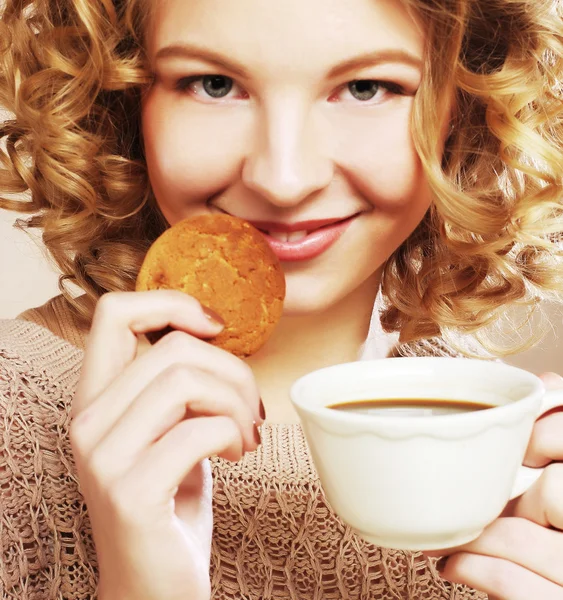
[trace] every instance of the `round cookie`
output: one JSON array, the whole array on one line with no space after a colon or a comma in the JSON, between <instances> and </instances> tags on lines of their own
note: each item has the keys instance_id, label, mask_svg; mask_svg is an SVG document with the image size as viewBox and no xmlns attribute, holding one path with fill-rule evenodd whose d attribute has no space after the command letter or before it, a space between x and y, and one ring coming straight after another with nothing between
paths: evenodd
<instances>
[{"instance_id":1,"label":"round cookie","mask_svg":"<svg viewBox=\"0 0 563 600\"><path fill-rule=\"evenodd\" d=\"M256 352L266 341L274 329L282 313L285 290L285 277L278 259L260 232L246 221L223 213L214 213L195 216L181 221L165 231L150 247L137 277L136 290L177 289L195 297L201 304L208 307L220 315L225 322L225 326L221 333L207 341L240 357L246 357Z\"/></svg>"}]
</instances>

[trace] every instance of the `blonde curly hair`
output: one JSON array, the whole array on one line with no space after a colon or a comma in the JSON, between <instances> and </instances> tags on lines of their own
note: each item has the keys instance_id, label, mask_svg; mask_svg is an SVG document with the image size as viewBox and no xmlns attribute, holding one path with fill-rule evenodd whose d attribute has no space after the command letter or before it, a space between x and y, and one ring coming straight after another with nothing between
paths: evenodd
<instances>
[{"instance_id":1,"label":"blonde curly hair","mask_svg":"<svg viewBox=\"0 0 563 600\"><path fill-rule=\"evenodd\" d=\"M388 331L400 331L402 342L457 332L478 334L503 317L503 307L521 303L531 312L541 299L563 293L563 5L559 0L403 0L426 33L426 58L422 82L413 104L412 136L433 194L433 205L416 231L399 247L385 265L381 289L388 304L381 321ZM17 223L22 228L42 228L44 243L61 272L59 287L81 322L90 322L96 301L105 291L132 290L147 247L168 226L154 199L146 169L140 125L140 99L153 80L144 48L144 38L151 16L145 0L7 0L0 22L0 102L14 117L0 125L0 139L6 142L0 155L0 207L34 215ZM445 103L451 92L455 100L452 131L443 150L438 143L448 112ZM75 299L66 283L77 284L85 294ZM26 199L9 199L8 195L27 192Z\"/></svg>"}]
</instances>

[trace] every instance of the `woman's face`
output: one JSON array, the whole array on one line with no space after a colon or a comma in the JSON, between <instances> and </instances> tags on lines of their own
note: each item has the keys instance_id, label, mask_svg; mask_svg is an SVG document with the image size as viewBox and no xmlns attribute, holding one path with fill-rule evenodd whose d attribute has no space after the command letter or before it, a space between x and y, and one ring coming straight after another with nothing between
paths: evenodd
<instances>
[{"instance_id":1,"label":"woman's face","mask_svg":"<svg viewBox=\"0 0 563 600\"><path fill-rule=\"evenodd\" d=\"M399 0L285 0L276 3L257 0L160 0L147 45L155 74L154 84L143 102L142 123L149 177L159 206L170 225L195 214L223 211L246 219L275 234L267 237L281 258L287 284L285 314L306 314L332 306L370 278L375 280L385 261L419 223L430 204L429 190L412 142L409 125L414 96L420 83L424 37ZM310 221L339 221L351 217L347 222L324 226Z\"/></svg>"}]
</instances>

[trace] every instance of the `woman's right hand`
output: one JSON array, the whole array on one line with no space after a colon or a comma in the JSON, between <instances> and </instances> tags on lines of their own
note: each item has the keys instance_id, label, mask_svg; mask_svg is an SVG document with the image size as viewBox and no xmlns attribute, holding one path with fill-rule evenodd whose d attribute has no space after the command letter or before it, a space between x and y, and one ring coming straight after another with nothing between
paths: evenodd
<instances>
[{"instance_id":1,"label":"woman's right hand","mask_svg":"<svg viewBox=\"0 0 563 600\"><path fill-rule=\"evenodd\" d=\"M218 334L223 326L213 321L195 299L180 291L160 291L107 293L98 301L88 340L82 370L73 403L70 437L81 490L88 508L99 565L98 599L106 600L208 600L210 596L209 566L212 528L212 484L208 457L214 454L236 462L247 451L254 451L259 443L256 425L262 423L259 393L251 370L242 360L202 340ZM139 334L168 327L176 329L139 356Z\"/></svg>"}]
</instances>

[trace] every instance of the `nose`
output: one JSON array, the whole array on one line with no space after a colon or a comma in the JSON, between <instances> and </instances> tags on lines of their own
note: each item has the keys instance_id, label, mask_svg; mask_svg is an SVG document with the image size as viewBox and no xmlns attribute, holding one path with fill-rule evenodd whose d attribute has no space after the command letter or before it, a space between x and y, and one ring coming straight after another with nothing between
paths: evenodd
<instances>
[{"instance_id":1,"label":"nose","mask_svg":"<svg viewBox=\"0 0 563 600\"><path fill-rule=\"evenodd\" d=\"M257 117L254 141L251 152L247 155L242 172L242 178L245 185L265 198L271 203L280 207L289 207L297 205L311 195L327 186L333 178L333 164L326 152L326 143L324 149L320 134L319 115L316 122L312 109L308 108L304 102L285 100L272 105L262 107Z\"/></svg>"}]
</instances>

